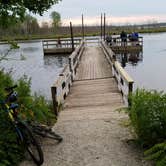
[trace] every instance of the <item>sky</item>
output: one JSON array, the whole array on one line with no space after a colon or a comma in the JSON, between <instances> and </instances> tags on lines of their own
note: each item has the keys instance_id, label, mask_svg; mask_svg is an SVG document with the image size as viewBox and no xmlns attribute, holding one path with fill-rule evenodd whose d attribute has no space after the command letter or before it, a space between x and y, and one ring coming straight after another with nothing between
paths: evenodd
<instances>
[{"instance_id":1,"label":"sky","mask_svg":"<svg viewBox=\"0 0 166 166\"><path fill-rule=\"evenodd\" d=\"M84 19L85 24L99 25L100 23L100 17L101 13L106 13L107 23L108 24L117 24L115 25L124 24L137 24L141 23L162 22L166 22L166 1L164 0L130 0L62 0L62 1L55 5L51 7L48 11L44 13L43 17L41 17L37 16L39 22L46 21L50 21L50 14L52 11L56 11L60 13L63 26L64 25L68 25L71 20L73 24L81 24L81 15L84 14Z\"/></svg>"}]
</instances>

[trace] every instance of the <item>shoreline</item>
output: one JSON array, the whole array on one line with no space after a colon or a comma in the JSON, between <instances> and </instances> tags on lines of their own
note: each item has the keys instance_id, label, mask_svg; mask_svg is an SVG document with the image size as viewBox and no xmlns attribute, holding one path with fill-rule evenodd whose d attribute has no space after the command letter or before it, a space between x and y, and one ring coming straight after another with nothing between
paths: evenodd
<instances>
[{"instance_id":1,"label":"shoreline","mask_svg":"<svg viewBox=\"0 0 166 166\"><path fill-rule=\"evenodd\" d=\"M22 42L38 42L42 40L43 39L49 39L66 38L70 38L70 36L69 34L65 35L57 34L58 35L50 34L52 35L47 35L33 34L35 35L30 35L22 36L18 35L13 37L9 36L2 37L0 40L0 44L7 44L7 41L16 41L21 43ZM162 33L166 33L166 27L156 28L147 28L141 29L130 27L126 28L122 28L114 29L108 33L106 34L111 34L109 35L115 34L117 35L121 33L122 30L129 34L136 31L137 32L141 34L153 34ZM88 33L84 36L86 37L91 36L100 36L100 32L95 32L93 33ZM74 34L74 37L82 37L82 36L79 32L78 34Z\"/></svg>"}]
</instances>

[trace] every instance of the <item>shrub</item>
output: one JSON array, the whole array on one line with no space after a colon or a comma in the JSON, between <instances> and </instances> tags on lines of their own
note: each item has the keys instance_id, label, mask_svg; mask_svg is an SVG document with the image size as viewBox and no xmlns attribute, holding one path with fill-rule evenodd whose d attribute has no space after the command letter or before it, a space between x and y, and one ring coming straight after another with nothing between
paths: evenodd
<instances>
[{"instance_id":1,"label":"shrub","mask_svg":"<svg viewBox=\"0 0 166 166\"><path fill-rule=\"evenodd\" d=\"M0 165L3 166L8 166L15 165L19 162L22 157L22 152L21 148L17 145L16 136L16 134L12 125L8 117L8 114L3 110L2 109L0 105L0 108L0 146ZM0 70L0 100L3 100L5 96L5 93L4 88L13 84L13 81L10 75L10 73L4 73L3 70Z\"/></svg>"},{"instance_id":2,"label":"shrub","mask_svg":"<svg viewBox=\"0 0 166 166\"><path fill-rule=\"evenodd\" d=\"M139 142L144 146L148 146L149 147L155 144L165 140L166 136L166 96L163 92L151 91L143 90L145 89L140 90L138 89L131 97L132 102L132 106L128 109L131 122L132 126L134 127L134 131L135 131L138 137Z\"/></svg>"},{"instance_id":3,"label":"shrub","mask_svg":"<svg viewBox=\"0 0 166 166\"><path fill-rule=\"evenodd\" d=\"M147 150L146 150L144 154L145 154L146 158L146 159L151 160L157 161L156 162L156 166L165 166L166 164L166 142L162 142L164 143L159 143L154 145L154 146Z\"/></svg>"},{"instance_id":4,"label":"shrub","mask_svg":"<svg viewBox=\"0 0 166 166\"><path fill-rule=\"evenodd\" d=\"M55 120L55 116L52 111L51 103L45 99L45 97L37 94L35 93L32 97L30 88L31 82L32 81L25 76L22 77L22 78L18 80L17 84L18 86L17 91L19 95L18 100L20 107L19 111L20 111L22 118L26 118L28 120L32 120L40 122L40 123L49 124L51 123L54 118Z\"/></svg>"},{"instance_id":5,"label":"shrub","mask_svg":"<svg viewBox=\"0 0 166 166\"><path fill-rule=\"evenodd\" d=\"M23 157L23 150L19 145L18 147L17 140L17 136L13 126L12 126L9 117L8 119L8 114L3 110L0 109L0 134L1 132L0 139L0 166L14 166L18 164L19 162Z\"/></svg>"}]
</instances>

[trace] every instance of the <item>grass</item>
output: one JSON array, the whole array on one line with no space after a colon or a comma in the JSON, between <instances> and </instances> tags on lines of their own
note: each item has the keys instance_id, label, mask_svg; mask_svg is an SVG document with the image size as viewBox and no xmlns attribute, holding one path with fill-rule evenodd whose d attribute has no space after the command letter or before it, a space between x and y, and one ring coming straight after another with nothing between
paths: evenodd
<instances>
[{"instance_id":1,"label":"grass","mask_svg":"<svg viewBox=\"0 0 166 166\"><path fill-rule=\"evenodd\" d=\"M162 92L155 91L142 89L138 89L132 94L131 99L132 102L131 107L127 108L131 123L131 124L137 136L137 143L139 143L143 148L147 149L145 152L146 159L152 159L156 162L156 166L164 166L166 163L166 94Z\"/></svg>"}]
</instances>

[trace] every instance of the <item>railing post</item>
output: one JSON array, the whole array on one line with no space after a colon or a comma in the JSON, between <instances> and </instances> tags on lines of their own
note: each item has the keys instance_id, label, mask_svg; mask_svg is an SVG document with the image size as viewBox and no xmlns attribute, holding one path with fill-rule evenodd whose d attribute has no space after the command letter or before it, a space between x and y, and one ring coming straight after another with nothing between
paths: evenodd
<instances>
[{"instance_id":1,"label":"railing post","mask_svg":"<svg viewBox=\"0 0 166 166\"><path fill-rule=\"evenodd\" d=\"M73 52L74 50L74 42L73 33L72 22L70 22L70 26L71 36L72 50Z\"/></svg>"},{"instance_id":2,"label":"railing post","mask_svg":"<svg viewBox=\"0 0 166 166\"><path fill-rule=\"evenodd\" d=\"M84 17L82 13L82 37L84 40Z\"/></svg>"},{"instance_id":3,"label":"railing post","mask_svg":"<svg viewBox=\"0 0 166 166\"><path fill-rule=\"evenodd\" d=\"M131 96L133 89L133 82L129 82L128 89L128 106L131 107L132 101L131 100Z\"/></svg>"},{"instance_id":4,"label":"railing post","mask_svg":"<svg viewBox=\"0 0 166 166\"><path fill-rule=\"evenodd\" d=\"M102 30L103 32L103 24L102 26L103 22L103 17L101 13L101 40L103 35L103 34Z\"/></svg>"},{"instance_id":5,"label":"railing post","mask_svg":"<svg viewBox=\"0 0 166 166\"><path fill-rule=\"evenodd\" d=\"M69 60L69 69L71 73L71 80L73 83L73 78L74 80L73 75L72 62L70 57Z\"/></svg>"},{"instance_id":6,"label":"railing post","mask_svg":"<svg viewBox=\"0 0 166 166\"><path fill-rule=\"evenodd\" d=\"M106 38L106 16L104 12L104 42Z\"/></svg>"},{"instance_id":7,"label":"railing post","mask_svg":"<svg viewBox=\"0 0 166 166\"><path fill-rule=\"evenodd\" d=\"M52 88L51 86L52 99L53 103L53 107L55 115L58 116L58 103L56 99L57 93L56 95L57 92L57 88L53 86Z\"/></svg>"}]
</instances>

